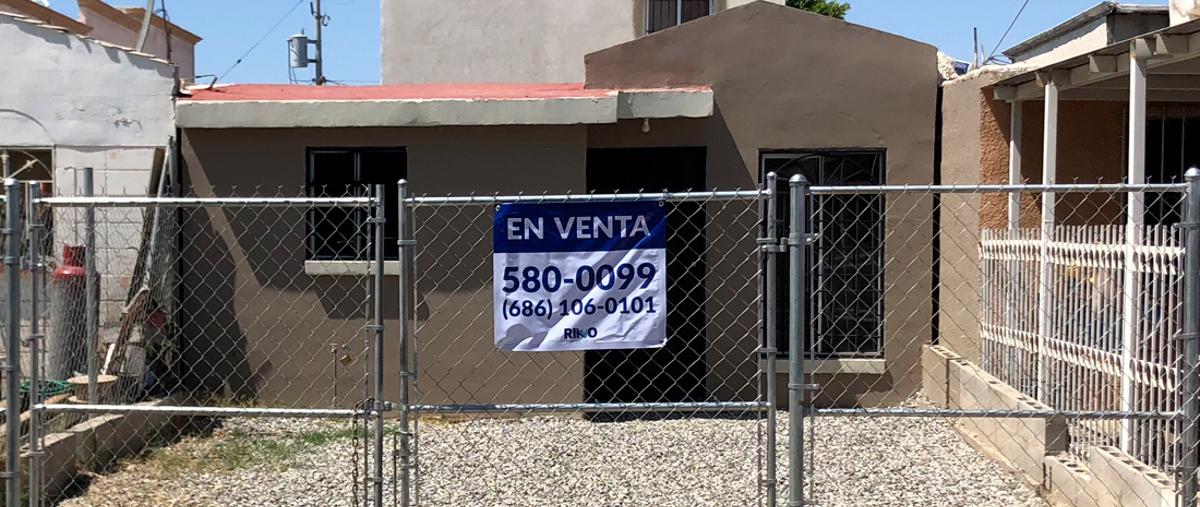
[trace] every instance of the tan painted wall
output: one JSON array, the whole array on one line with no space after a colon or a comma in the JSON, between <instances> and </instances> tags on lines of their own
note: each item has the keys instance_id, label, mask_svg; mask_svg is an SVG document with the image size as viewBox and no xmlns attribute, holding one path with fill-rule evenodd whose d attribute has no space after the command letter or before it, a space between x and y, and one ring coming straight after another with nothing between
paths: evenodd
<instances>
[{"instance_id":1,"label":"tan painted wall","mask_svg":"<svg viewBox=\"0 0 1200 507\"><path fill-rule=\"evenodd\" d=\"M220 390L222 378L251 386L240 394L257 395L260 403L326 407L333 398L334 364L328 343L342 343L355 362L337 367L338 400L343 406L361 398L361 378L366 358L361 330L365 280L354 277L311 277L303 273L303 227L287 228L304 220L299 210L272 222L278 215L207 210L187 215L185 235L195 247L185 250L184 263L192 274L182 282L194 292L183 300L191 318L183 333L195 344L189 357L201 383ZM307 147L407 147L408 171L414 192L431 194L582 190L584 183L585 128L581 127L439 128L349 129L185 130L182 139L187 182L201 195L229 195L231 185L244 189L260 184L269 190L280 184L293 196L305 185ZM420 249L417 317L422 327L416 337L424 377L420 380L420 403L496 401L579 402L582 396L582 361L577 354L528 355L496 353L491 336L490 214L485 206L438 210L436 217L427 209L417 210ZM397 335L396 279L388 276L385 292L388 344L394 352ZM399 387L396 374L388 375L390 393ZM389 354L389 372L398 371L393 354Z\"/></svg>"},{"instance_id":2,"label":"tan painted wall","mask_svg":"<svg viewBox=\"0 0 1200 507\"><path fill-rule=\"evenodd\" d=\"M589 141L592 146L635 146L708 145L709 186L751 186L757 183L761 150L837 148L883 148L887 150L887 183L928 183L932 182L937 77L934 47L849 23L780 6L760 3L697 20L676 29L587 55L587 87L641 87L712 84L717 108L712 118L692 122L650 121L651 132L643 134L637 121L589 127ZM912 393L919 385L919 348L930 341L931 199L926 195L889 196L886 230L885 354L888 367L886 375L815 379L826 384L825 402L839 405L891 403ZM867 77L863 68L875 76L888 76L886 80Z\"/></svg>"},{"instance_id":3,"label":"tan painted wall","mask_svg":"<svg viewBox=\"0 0 1200 507\"><path fill-rule=\"evenodd\" d=\"M381 16L381 68L383 84L435 82L579 82L584 78L583 55L633 39L645 33L647 0L511 0L500 2L489 0L383 0ZM714 9L718 11L748 3L748 0L714 0ZM780 4L785 0L768 0Z\"/></svg>"}]
</instances>

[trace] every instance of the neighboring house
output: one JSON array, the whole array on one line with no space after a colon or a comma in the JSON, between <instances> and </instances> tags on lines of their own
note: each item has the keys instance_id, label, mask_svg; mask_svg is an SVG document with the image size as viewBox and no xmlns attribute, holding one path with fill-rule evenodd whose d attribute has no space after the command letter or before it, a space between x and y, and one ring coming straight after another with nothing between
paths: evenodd
<instances>
[{"instance_id":1,"label":"neighboring house","mask_svg":"<svg viewBox=\"0 0 1200 507\"><path fill-rule=\"evenodd\" d=\"M383 0L381 16L382 84L458 82L533 82L554 83L577 82L584 79L583 55L749 2L745 0L593 0L583 1L543 0L519 0L499 2L487 0ZM782 5L785 0L769 0Z\"/></svg>"},{"instance_id":2,"label":"neighboring house","mask_svg":"<svg viewBox=\"0 0 1200 507\"><path fill-rule=\"evenodd\" d=\"M114 7L100 0L77 0L81 22L94 28L88 36L124 47L135 48L145 12L144 7ZM195 82L195 45L201 41L200 37L155 14L152 18L145 45L142 51L171 62L177 66L179 78L185 82Z\"/></svg>"},{"instance_id":3,"label":"neighboring house","mask_svg":"<svg viewBox=\"0 0 1200 507\"><path fill-rule=\"evenodd\" d=\"M941 245L958 245L942 253L940 275L943 299L962 303L943 312L939 332L941 347L982 367L1031 403L1062 410L1178 410L1177 335L1183 312L1178 304L1183 257L1180 242L1180 193L1133 192L1118 194L1076 193L1024 194L1017 200L1001 194L944 197L943 208L963 210L941 228ZM1187 168L1200 165L1196 136L1200 124L1200 21L1172 15L1173 25L1166 26L1166 8L1103 4L1005 53L1020 61L1013 65L985 67L943 84L942 181L947 184L1054 183L1180 183ZM1161 472L1173 469L1180 455L1177 423L1134 421L1106 424L1072 419L1069 423L1070 456L1050 458L1067 447L1046 448L1030 466L1031 474L1041 478L1044 456L1047 472L1062 469L1048 460L1076 460L1086 467L1102 466L1117 449ZM1111 483L1109 492L1119 498L1127 484ZM1152 490L1169 498L1175 493L1160 483Z\"/></svg>"},{"instance_id":4,"label":"neighboring house","mask_svg":"<svg viewBox=\"0 0 1200 507\"><path fill-rule=\"evenodd\" d=\"M1079 14L1004 51L1003 54L1016 63L1035 64L1045 64L1096 49L1168 26L1169 22L1168 6L1119 3L1114 1L1105 1Z\"/></svg>"},{"instance_id":5,"label":"neighboring house","mask_svg":"<svg viewBox=\"0 0 1200 507\"><path fill-rule=\"evenodd\" d=\"M115 7L100 0L77 0L80 18L76 20L30 0L0 0L0 12L9 12L68 30L72 33L130 49L135 48L145 12L144 7ZM142 52L173 63L178 67L178 77L185 82L193 82L195 77L194 54L195 45L201 41L200 37L168 21L156 14L152 18L145 46Z\"/></svg>"},{"instance_id":6,"label":"neighboring house","mask_svg":"<svg viewBox=\"0 0 1200 507\"><path fill-rule=\"evenodd\" d=\"M768 171L779 171L783 179L800 171L819 184L927 184L934 181L934 146L938 73L935 47L891 34L768 2L754 2L576 58L584 82L572 84L421 84L348 87L233 85L198 90L177 105L185 183L201 196L252 185L293 188L322 184L385 183L389 198L395 199L394 182L406 177L417 195L753 188ZM204 273L184 274L183 284L203 284L205 299L182 302L194 316L184 335L203 337L190 359L211 367L211 387L220 389L222 374L233 372L259 379L258 394L286 403L325 404L329 397L301 390L288 379L327 378L334 373L325 361L297 362L290 357L328 357L332 341L356 347L357 320L316 308L321 288L353 288L367 268L361 257L340 257L337 248L305 247L306 229L298 219L292 230L275 228L268 244L221 239L217 247L184 248L187 265L220 266L234 275L216 286ZM745 399L751 394L731 379L753 379L757 373L758 316L747 308L729 312L725 306L757 292L757 267L737 260L754 258L758 225L752 213L723 214L713 205L710 214L686 212L687 226L707 231L667 257L696 266L676 285L692 294L712 294L678 300L679 322L671 333L668 352L643 365L629 386L646 386L655 401L683 401L705 391L714 398ZM490 339L491 319L469 319L440 308L469 308L490 316L490 272L453 267L459 289L418 284L417 316L430 331L422 335L423 403L620 401L624 395L585 390L585 384L609 378L604 363L565 354L534 371L513 371L508 355L497 353ZM929 270L903 267L930 265L929 248L892 246L886 267L878 243L866 246L855 267L872 283L897 288L885 304L865 303L849 310L869 324L814 355L815 381L839 386L828 402L877 404L902 401L920 387L919 350L931 334L929 322L882 322L884 314L931 315ZM416 270L448 269L428 264L442 253L467 265L491 255L488 241L453 247L419 224L418 242L426 251ZM182 224L188 237L236 238L217 209L198 213ZM487 215L464 211L455 224L465 235L490 229ZM900 224L903 217L883 216L880 207L870 207L862 219L878 227ZM397 2L388 2L383 33L393 43L405 30L393 24ZM498 372L550 388L535 391L507 382L487 382ZM684 374L659 360L705 356ZM932 198L924 195L904 205L914 213L932 214ZM314 237L316 245L338 245L355 231L342 231L337 235ZM923 226L908 239L915 245L929 245L932 229ZM857 175L801 168L859 166ZM463 44L484 45L478 25ZM852 254L821 243L833 255L848 259ZM280 348L281 329L295 329ZM343 386L357 378L343 368ZM247 252L244 257L229 259L227 251ZM237 347L204 347L211 341ZM445 387L469 384L470 392ZM399 325L389 312L388 330Z\"/></svg>"},{"instance_id":7,"label":"neighboring house","mask_svg":"<svg viewBox=\"0 0 1200 507\"><path fill-rule=\"evenodd\" d=\"M90 36L106 30L76 21L27 0L0 0L0 57L11 69L0 77L0 150L10 153L13 172L29 167L16 175L19 179L43 182L47 192L61 196L80 195L80 168L94 167L96 195L146 195L156 157L160 160L175 132L174 113L175 67L167 61ZM139 239L134 235L105 233L106 229L98 232L97 266L103 276L101 322L109 322L120 315ZM56 256L64 245L83 243L77 215L58 214L53 232ZM98 220L101 228L109 214L101 213ZM97 8L100 2L80 2Z\"/></svg>"}]
</instances>

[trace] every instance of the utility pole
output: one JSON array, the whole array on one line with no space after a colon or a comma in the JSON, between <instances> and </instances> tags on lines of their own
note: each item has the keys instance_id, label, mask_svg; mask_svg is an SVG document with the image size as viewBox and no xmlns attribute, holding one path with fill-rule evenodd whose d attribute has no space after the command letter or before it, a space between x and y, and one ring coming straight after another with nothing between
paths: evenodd
<instances>
[{"instance_id":1,"label":"utility pole","mask_svg":"<svg viewBox=\"0 0 1200 507\"><path fill-rule=\"evenodd\" d=\"M322 28L326 21L321 10L321 0L314 0L314 4L312 10L316 26L315 29L315 57L314 61L315 65L315 70L314 83L318 86L324 85L326 81L323 71L323 50L322 52L323 41Z\"/></svg>"}]
</instances>

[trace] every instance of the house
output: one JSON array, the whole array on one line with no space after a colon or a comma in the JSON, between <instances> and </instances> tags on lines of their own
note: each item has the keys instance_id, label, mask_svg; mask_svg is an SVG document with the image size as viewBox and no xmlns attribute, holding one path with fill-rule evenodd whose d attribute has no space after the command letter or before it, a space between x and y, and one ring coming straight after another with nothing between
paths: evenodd
<instances>
[{"instance_id":1,"label":"house","mask_svg":"<svg viewBox=\"0 0 1200 507\"><path fill-rule=\"evenodd\" d=\"M92 27L92 31L87 34L91 37L124 47L135 48L145 13L144 7L116 8L100 0L77 0L80 17L79 21ZM199 36L165 19L157 14L152 15L145 45L142 51L173 63L178 71L178 77L183 81L189 83L195 81L195 46L202 40Z\"/></svg>"},{"instance_id":2,"label":"house","mask_svg":"<svg viewBox=\"0 0 1200 507\"><path fill-rule=\"evenodd\" d=\"M1015 63L1045 64L1103 47L1169 26L1170 18L1167 5L1146 5L1121 3L1113 1L1105 1L1002 52Z\"/></svg>"},{"instance_id":3,"label":"house","mask_svg":"<svg viewBox=\"0 0 1200 507\"><path fill-rule=\"evenodd\" d=\"M640 37L628 28L612 48L574 47L578 59L548 75L531 74L516 65L508 75L483 67L462 75L403 62L395 41L412 34L395 24L399 2L385 2L385 84L381 86L335 87L231 85L195 90L177 105L185 183L201 197L252 185L313 188L317 184L385 184L388 199L395 199L394 182L405 177L416 195L755 188L769 170L786 177L802 171L817 184L932 183L938 81L936 50L928 44L760 0ZM710 205L679 216L698 231L691 243L669 254L694 268L678 286L693 297L680 299L671 355L694 358L686 372L671 368L662 356L639 359L628 385L647 386L641 398L603 387L612 365L583 353L532 355L497 353L491 339L490 299L490 273L468 267L490 258L490 245L474 236L490 230L487 213L434 216L428 208L417 211L418 273L448 273L452 281L417 280L418 355L422 358L422 403L623 401L632 400L746 399L755 389L759 325L753 309L761 277L751 261L757 253L755 212L735 213ZM217 209L196 214L182 224L186 235L220 239L218 247L183 251L187 266L216 266L235 275L216 285L202 271L183 279L216 296L192 301L193 324L183 334L232 346L198 347L192 360L211 366L210 387L220 389L221 375L242 368L259 396L289 404L327 403L329 392L303 388L293 379L340 377L343 386L356 380L354 368L334 369L327 360L295 361L296 357L328 358L330 343L342 343L351 357L363 351L354 314L340 316L321 303L319 290L351 291L368 270L361 258L305 247L306 232L298 218L294 229L274 229L268 246L238 236ZM887 403L901 400L920 388L919 353L932 332L927 322L877 325L817 354L812 363L819 379L846 387L833 403ZM857 305L855 317L882 322L882 313L930 315L928 277L902 266L931 262L930 249L894 247L896 262L885 268L877 244L859 267L911 291L891 294L886 305ZM395 84L402 66L424 80L500 80L508 83ZM829 166L858 165L861 172L815 172L802 168L801 159ZM453 64L484 65L489 57L468 52ZM563 80L576 77L583 82L511 84L521 79ZM909 202L916 212L932 213L931 199ZM928 244L931 229L920 227L913 244ZM895 224L874 207L873 224ZM521 382L488 382L497 373ZM388 314L387 329L397 329L396 315ZM343 405L358 398L343 388ZM552 386L544 390L527 388L532 381ZM443 263L459 258L458 269Z\"/></svg>"},{"instance_id":4,"label":"house","mask_svg":"<svg viewBox=\"0 0 1200 507\"><path fill-rule=\"evenodd\" d=\"M200 39L175 25L155 17L146 53L135 52L124 45L133 43L131 27L141 21L98 0L79 1L83 19L77 21L29 0L0 0L0 57L15 70L0 78L0 152L8 152L11 171L21 180L43 182L44 192L57 196L81 195L81 168L94 167L96 195L146 195L156 159L161 161L175 132L174 96L178 87L179 67L158 56L169 56L187 67L184 74L192 74L192 45ZM102 274L101 323L111 322L122 313L139 237L111 234L120 224L106 224L109 214L99 213L98 234L102 239L97 252L97 265ZM62 254L62 246L82 244L80 218L60 212L53 233L56 256ZM168 45L162 35L170 31L172 44Z\"/></svg>"},{"instance_id":5,"label":"house","mask_svg":"<svg viewBox=\"0 0 1200 507\"><path fill-rule=\"evenodd\" d=\"M942 253L940 275L944 294L962 305L943 313L939 330L941 354L975 364L1027 403L1060 410L1175 411L1179 376L1172 361L1179 353L1175 336L1183 315L1169 301L1178 296L1183 253L1180 242L1181 192L1171 191L1085 192L998 194L946 197L942 207L964 210L941 226L941 244L960 246ZM1194 104L1200 97L1200 21L1179 16L1183 2L1173 2L1169 26L1165 25L1166 7L1131 6L1106 2L1009 50L1015 64L982 68L943 84L942 181L948 184L1059 183L1127 183L1135 185L1181 183L1186 169L1200 165L1200 155L1189 137L1200 124L1200 114ZM1073 420L1062 428L1072 446L1044 442L1044 455L1033 454L1028 470L1037 479L1073 460L1092 474L1116 458L1139 463L1143 477L1113 482L1104 494L1122 498L1121 487L1147 483L1156 496L1173 497L1172 486L1160 480L1163 471L1174 469L1182 451L1177 422L1133 420L1108 423ZM943 394L954 389L932 383L925 391Z\"/></svg>"},{"instance_id":6,"label":"house","mask_svg":"<svg viewBox=\"0 0 1200 507\"><path fill-rule=\"evenodd\" d=\"M604 0L584 2L564 2L560 0L523 0L516 2L417 0L383 0L381 8L382 84L427 83L531 82L554 83L578 82L584 79L583 55L744 4L750 0ZM784 0L768 0L782 5Z\"/></svg>"}]
</instances>

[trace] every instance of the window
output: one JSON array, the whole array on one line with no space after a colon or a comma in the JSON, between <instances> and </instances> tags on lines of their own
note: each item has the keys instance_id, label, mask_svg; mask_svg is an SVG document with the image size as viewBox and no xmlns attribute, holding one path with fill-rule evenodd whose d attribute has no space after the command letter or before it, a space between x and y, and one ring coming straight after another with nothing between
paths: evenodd
<instances>
[{"instance_id":1,"label":"window","mask_svg":"<svg viewBox=\"0 0 1200 507\"><path fill-rule=\"evenodd\" d=\"M48 149L14 148L0 148L0 152L9 154L9 164L8 169L14 178L21 181L40 181L47 182L52 181L52 150Z\"/></svg>"},{"instance_id":2,"label":"window","mask_svg":"<svg viewBox=\"0 0 1200 507\"><path fill-rule=\"evenodd\" d=\"M712 14L712 0L647 0L646 33L649 34Z\"/></svg>"},{"instance_id":3,"label":"window","mask_svg":"<svg viewBox=\"0 0 1200 507\"><path fill-rule=\"evenodd\" d=\"M1184 181L1183 175L1188 168L1200 166L1200 143L1188 143L1188 135L1200 132L1200 113L1194 110L1172 111L1164 111L1147 120L1146 143L1146 165L1145 170L1147 183L1179 183ZM1180 223L1183 208L1180 193L1163 193L1147 192L1145 198L1145 221L1147 225L1170 224Z\"/></svg>"},{"instance_id":4,"label":"window","mask_svg":"<svg viewBox=\"0 0 1200 507\"><path fill-rule=\"evenodd\" d=\"M384 184L385 216L387 222L384 246L386 259L398 259L398 253L396 224L398 219L397 181L407 177L406 152L403 148L375 149L321 149L308 150L308 170L306 190L310 197L358 197L370 195L375 184ZM371 260L371 228L367 221L371 211L361 208L323 208L310 211L308 216L307 255L308 260Z\"/></svg>"},{"instance_id":5,"label":"window","mask_svg":"<svg viewBox=\"0 0 1200 507\"><path fill-rule=\"evenodd\" d=\"M883 263L884 245L883 200L879 194L847 195L813 195L809 208L809 232L819 233L816 243L809 250L809 276L804 298L808 305L809 323L805 330L805 347L813 358L850 357L881 357L883 350ZM812 185L878 185L884 183L884 152L877 150L830 150L822 151L764 153L761 157L761 172L764 177L769 172L776 172L779 182L777 204L778 232L784 238L789 232L787 218L790 205L787 181L792 175L803 174ZM779 259L777 273L778 304L776 314L777 348L785 355L788 351L788 312L786 295L794 275L789 268L786 256Z\"/></svg>"}]
</instances>

